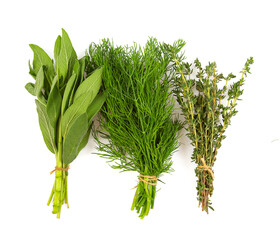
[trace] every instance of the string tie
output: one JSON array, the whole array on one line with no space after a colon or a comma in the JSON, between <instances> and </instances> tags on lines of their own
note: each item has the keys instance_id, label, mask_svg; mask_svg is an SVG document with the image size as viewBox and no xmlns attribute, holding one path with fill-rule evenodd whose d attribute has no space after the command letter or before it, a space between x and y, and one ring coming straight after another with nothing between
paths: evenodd
<instances>
[{"instance_id":1,"label":"string tie","mask_svg":"<svg viewBox=\"0 0 280 240\"><path fill-rule=\"evenodd\" d=\"M141 181L150 185L156 186L157 184L158 177L156 176L151 176L139 174L139 181Z\"/></svg>"},{"instance_id":2,"label":"string tie","mask_svg":"<svg viewBox=\"0 0 280 240\"><path fill-rule=\"evenodd\" d=\"M201 171L208 171L214 180L214 174L212 170L212 167L207 165L204 159L204 158L199 159L201 160L202 164L202 165L196 167Z\"/></svg>"},{"instance_id":3,"label":"string tie","mask_svg":"<svg viewBox=\"0 0 280 240\"><path fill-rule=\"evenodd\" d=\"M49 173L52 174L56 171L68 171L70 168L69 164L66 168L62 168L55 166L54 170L53 170Z\"/></svg>"}]
</instances>

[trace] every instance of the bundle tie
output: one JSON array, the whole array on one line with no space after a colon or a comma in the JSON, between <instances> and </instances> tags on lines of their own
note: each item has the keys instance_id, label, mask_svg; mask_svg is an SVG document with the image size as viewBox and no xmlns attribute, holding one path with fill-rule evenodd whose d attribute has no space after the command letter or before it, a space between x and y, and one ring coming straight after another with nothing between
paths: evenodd
<instances>
[{"instance_id":1,"label":"bundle tie","mask_svg":"<svg viewBox=\"0 0 280 240\"><path fill-rule=\"evenodd\" d=\"M202 171L205 170L203 171L208 171L214 180L214 174L212 170L212 167L207 165L204 159L205 158L202 158L200 159L203 165L201 166L197 166L198 169Z\"/></svg>"},{"instance_id":2,"label":"bundle tie","mask_svg":"<svg viewBox=\"0 0 280 240\"><path fill-rule=\"evenodd\" d=\"M49 173L52 174L56 171L58 170L61 171L67 171L71 168L70 167L68 164L67 168L62 168L55 166L54 170L53 170Z\"/></svg>"},{"instance_id":3,"label":"bundle tie","mask_svg":"<svg viewBox=\"0 0 280 240\"><path fill-rule=\"evenodd\" d=\"M157 185L157 183L158 177L156 176L151 176L139 174L139 181L141 181L148 184L155 186Z\"/></svg>"}]
</instances>

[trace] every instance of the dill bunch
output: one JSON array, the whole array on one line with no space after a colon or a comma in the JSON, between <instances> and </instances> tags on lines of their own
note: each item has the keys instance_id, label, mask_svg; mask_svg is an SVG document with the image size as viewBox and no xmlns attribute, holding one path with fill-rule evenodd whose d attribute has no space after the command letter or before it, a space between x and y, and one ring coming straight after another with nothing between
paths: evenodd
<instances>
[{"instance_id":1,"label":"dill bunch","mask_svg":"<svg viewBox=\"0 0 280 240\"><path fill-rule=\"evenodd\" d=\"M210 62L204 69L198 59L195 60L194 65L184 61L184 55L181 51L185 44L181 39L173 44L173 46L165 44L165 48L173 60L173 71L174 93L185 117L185 127L188 133L187 135L191 141L191 143L194 147L192 159L197 165L195 171L197 178L197 198L203 210L208 213L208 208L214 210L211 205L210 197L212 196L214 187L213 186L214 177L213 168L216 158L218 150L221 146L221 141L227 137L224 135L226 128L231 124L231 118L237 114L236 106L238 101L243 92L242 86L243 86L248 73L250 73L250 65L254 63L252 57L247 60L241 72L242 75L240 79L229 86L229 82L236 76L231 73L226 76L218 72L216 62ZM225 83L219 88L221 80Z\"/></svg>"},{"instance_id":2,"label":"dill bunch","mask_svg":"<svg viewBox=\"0 0 280 240\"><path fill-rule=\"evenodd\" d=\"M100 131L94 133L98 144L99 155L108 159L113 164L112 168L124 171L135 171L139 173L139 181L136 187L136 191L131 210L136 210L140 218L144 218L154 206L157 182L162 174L172 171L171 155L179 146L177 132L181 125L178 120L173 120L174 101L172 99L170 76L168 73L168 68L171 59L156 39L150 38L144 47L137 46L139 45L120 47L115 47L113 43L108 40L104 40L99 44L91 43L88 53L90 57L90 66L86 66L89 73L94 69L102 66L104 67L103 82L103 87L107 94L107 99L101 110L101 116L99 120Z\"/></svg>"}]
</instances>

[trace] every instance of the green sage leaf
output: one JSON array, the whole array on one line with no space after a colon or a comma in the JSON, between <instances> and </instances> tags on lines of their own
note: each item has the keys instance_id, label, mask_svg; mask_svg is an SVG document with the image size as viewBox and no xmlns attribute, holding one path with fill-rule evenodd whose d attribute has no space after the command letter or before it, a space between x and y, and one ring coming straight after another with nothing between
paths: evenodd
<instances>
[{"instance_id":1,"label":"green sage leaf","mask_svg":"<svg viewBox=\"0 0 280 240\"><path fill-rule=\"evenodd\" d=\"M29 73L36 81L36 74L32 67L30 63L30 59L28 62L29 68Z\"/></svg>"},{"instance_id":2,"label":"green sage leaf","mask_svg":"<svg viewBox=\"0 0 280 240\"><path fill-rule=\"evenodd\" d=\"M37 75L36 76L36 80L34 89L35 93L35 94L40 102L45 105L45 101L46 102L44 97L42 91L44 87L44 81L45 77L44 72L44 66L41 66L40 70L39 70Z\"/></svg>"},{"instance_id":3,"label":"green sage leaf","mask_svg":"<svg viewBox=\"0 0 280 240\"><path fill-rule=\"evenodd\" d=\"M78 148L78 155L80 151L87 145L89 137L91 130L91 123L90 126L87 132L83 138Z\"/></svg>"},{"instance_id":4,"label":"green sage leaf","mask_svg":"<svg viewBox=\"0 0 280 240\"><path fill-rule=\"evenodd\" d=\"M98 69L91 75L80 85L75 94L73 103L65 112L62 119L62 134L64 137L66 133L69 126L76 117L86 112L89 106L92 102L93 100L96 96L100 88L102 79L101 77L102 75L103 68L99 68L101 69ZM70 98L69 103L72 102Z\"/></svg>"},{"instance_id":5,"label":"green sage leaf","mask_svg":"<svg viewBox=\"0 0 280 240\"><path fill-rule=\"evenodd\" d=\"M105 101L106 97L104 92L102 93L97 95L96 97L89 106L87 110L88 117L88 121L91 121L94 116L98 113Z\"/></svg>"},{"instance_id":6,"label":"green sage leaf","mask_svg":"<svg viewBox=\"0 0 280 240\"><path fill-rule=\"evenodd\" d=\"M34 53L33 64L33 72L36 76L40 69L43 65L47 67L46 71L48 75L50 78L51 80L54 76L54 70L53 63L51 59L43 49L36 45L32 44L28 45L30 46Z\"/></svg>"},{"instance_id":7,"label":"green sage leaf","mask_svg":"<svg viewBox=\"0 0 280 240\"><path fill-rule=\"evenodd\" d=\"M50 120L50 122L53 128L56 128L58 118L59 118L62 100L62 97L59 90L57 86L58 77L57 75L54 79L53 83L48 100L46 108L48 116Z\"/></svg>"},{"instance_id":8,"label":"green sage leaf","mask_svg":"<svg viewBox=\"0 0 280 240\"><path fill-rule=\"evenodd\" d=\"M63 115L66 109L67 109L69 105L68 102L69 104L69 99L71 95L73 88L74 85L77 79L76 74L73 74L68 81L68 82L65 89L62 102L61 111Z\"/></svg>"},{"instance_id":9,"label":"green sage leaf","mask_svg":"<svg viewBox=\"0 0 280 240\"><path fill-rule=\"evenodd\" d=\"M26 84L25 87L25 88L31 95L36 96L35 91L35 85L32 83L30 82Z\"/></svg>"},{"instance_id":10,"label":"green sage leaf","mask_svg":"<svg viewBox=\"0 0 280 240\"><path fill-rule=\"evenodd\" d=\"M69 101L68 106L71 106L72 105L75 93L76 90L80 83L80 64L78 60L76 59L73 69L73 74L76 74L76 79L72 88L71 93L69 97Z\"/></svg>"},{"instance_id":11,"label":"green sage leaf","mask_svg":"<svg viewBox=\"0 0 280 240\"><path fill-rule=\"evenodd\" d=\"M57 75L61 75L59 73L59 66L58 61L59 63L58 59L60 54L61 46L61 36L59 35L56 40L54 50L55 67L55 68Z\"/></svg>"},{"instance_id":12,"label":"green sage leaf","mask_svg":"<svg viewBox=\"0 0 280 240\"><path fill-rule=\"evenodd\" d=\"M54 129L51 125L50 121L47 114L46 108L42 103L37 100L35 100L36 105L39 119L39 123L43 138L48 149L53 153L57 152L56 151L55 138L55 133Z\"/></svg>"},{"instance_id":13,"label":"green sage leaf","mask_svg":"<svg viewBox=\"0 0 280 240\"><path fill-rule=\"evenodd\" d=\"M86 113L84 113L76 118L69 127L69 128L65 136L63 144L63 153L62 158L64 163L68 165L69 164L76 158L78 154L78 150L81 143L88 130L88 117Z\"/></svg>"},{"instance_id":14,"label":"green sage leaf","mask_svg":"<svg viewBox=\"0 0 280 240\"><path fill-rule=\"evenodd\" d=\"M60 53L61 47L61 36L59 35L56 40L55 42L54 51L54 55L55 61L57 59Z\"/></svg>"},{"instance_id":15,"label":"green sage leaf","mask_svg":"<svg viewBox=\"0 0 280 240\"><path fill-rule=\"evenodd\" d=\"M73 74L74 72L77 76L78 78L80 75L80 63L78 59L77 60L76 58L75 63L73 67Z\"/></svg>"},{"instance_id":16,"label":"green sage leaf","mask_svg":"<svg viewBox=\"0 0 280 240\"><path fill-rule=\"evenodd\" d=\"M85 56L79 60L80 65L80 69L81 83L84 79L84 75L86 63L87 63L89 58L88 56Z\"/></svg>"},{"instance_id":17,"label":"green sage leaf","mask_svg":"<svg viewBox=\"0 0 280 240\"><path fill-rule=\"evenodd\" d=\"M75 102L67 109L62 118L61 124L62 130L62 136L64 137L73 121L79 116L86 112L88 107L92 101L92 98L90 94L84 94Z\"/></svg>"},{"instance_id":18,"label":"green sage leaf","mask_svg":"<svg viewBox=\"0 0 280 240\"><path fill-rule=\"evenodd\" d=\"M64 80L66 77L68 72L72 73L73 67L77 58L77 56L72 44L68 35L64 29L62 29L62 36L60 42L61 46L60 47L60 52L58 57L57 58L58 69L59 77L62 77ZM57 45L59 44L58 42Z\"/></svg>"},{"instance_id":19,"label":"green sage leaf","mask_svg":"<svg viewBox=\"0 0 280 240\"><path fill-rule=\"evenodd\" d=\"M98 92L101 86L102 80L103 67L101 67L93 72L88 78L83 81L77 90L74 97L74 102L82 95L86 93L87 94L91 94L92 98L93 99L94 99Z\"/></svg>"}]
</instances>

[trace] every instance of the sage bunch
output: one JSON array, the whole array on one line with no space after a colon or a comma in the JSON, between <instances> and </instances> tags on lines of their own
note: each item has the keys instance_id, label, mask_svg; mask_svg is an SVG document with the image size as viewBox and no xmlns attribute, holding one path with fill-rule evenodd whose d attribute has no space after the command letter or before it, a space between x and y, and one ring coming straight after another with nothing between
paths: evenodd
<instances>
[{"instance_id":1,"label":"sage bunch","mask_svg":"<svg viewBox=\"0 0 280 240\"><path fill-rule=\"evenodd\" d=\"M163 52L161 44L151 37L144 47L137 46L139 45L120 47L115 47L113 43L105 39L99 44L91 44L89 49L90 63L90 67L94 69L104 65L104 89L109 93L106 101L101 110L101 117L99 121L100 130L95 132L96 139L101 156L108 159L113 168L123 171L134 171L138 173L138 182L132 205L131 210L136 210L140 218L144 218L154 206L157 183L162 174L172 171L172 163L171 158L172 154L178 147L178 139L177 132L180 126L179 122L173 119L174 102L172 97L170 77L168 73L168 66L171 60L167 53Z\"/></svg>"},{"instance_id":2,"label":"sage bunch","mask_svg":"<svg viewBox=\"0 0 280 240\"><path fill-rule=\"evenodd\" d=\"M208 213L208 208L212 209L210 198L213 193L213 189L214 173L213 168L222 140L226 138L225 131L231 122L231 118L237 114L236 106L243 92L242 88L248 73L250 73L250 65L254 63L252 57L247 60L241 72L241 78L237 81L231 84L230 83L236 76L231 73L226 76L218 72L216 62L210 62L204 69L201 65L200 61L196 59L193 64L186 62L184 55L181 51L185 44L181 39L172 45L165 44L165 49L168 51L173 63L173 71L174 93L185 117L185 127L188 133L187 134L194 148L192 156L192 160L197 164L195 171L197 178L197 198L202 209Z\"/></svg>"},{"instance_id":3,"label":"sage bunch","mask_svg":"<svg viewBox=\"0 0 280 240\"><path fill-rule=\"evenodd\" d=\"M85 78L84 70L88 60L87 56L77 60L77 55L66 31L62 29L62 36L59 35L56 40L54 50L54 62L43 49L36 45L29 44L34 53L33 64L29 63L30 75L35 79L35 83L29 82L25 87L31 95L35 96L40 128L46 145L50 152L54 153L56 158L55 175L55 181L48 202L48 206L53 199L53 212L60 219L61 207L65 202L69 208L67 183L69 164L75 159L79 153L87 144L92 124L92 118L99 110L105 101L105 97L104 93L98 94L102 81L102 77L103 68L99 68Z\"/></svg>"}]
</instances>

